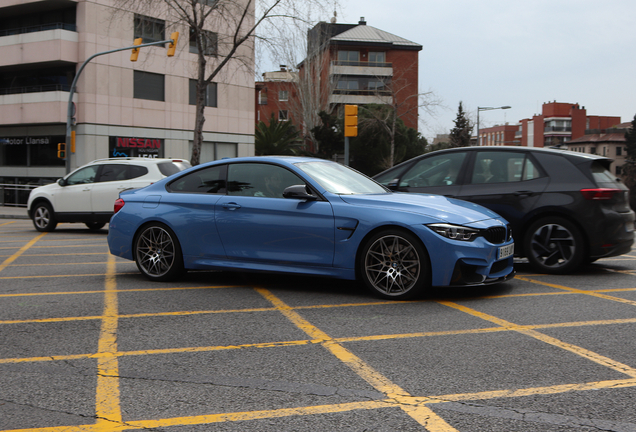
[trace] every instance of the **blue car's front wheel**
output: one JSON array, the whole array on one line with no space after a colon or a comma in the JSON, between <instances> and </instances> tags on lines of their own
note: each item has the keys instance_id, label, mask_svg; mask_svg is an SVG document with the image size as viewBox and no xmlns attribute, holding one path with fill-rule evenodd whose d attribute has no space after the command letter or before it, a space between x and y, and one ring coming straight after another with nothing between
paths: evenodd
<instances>
[{"instance_id":1,"label":"blue car's front wheel","mask_svg":"<svg viewBox=\"0 0 636 432\"><path fill-rule=\"evenodd\" d=\"M380 232L369 238L364 247L360 256L360 274L365 284L369 289L383 298L398 299L409 299L421 294L425 289L430 279L430 263L427 252L417 237L406 231L391 229Z\"/></svg>"},{"instance_id":2,"label":"blue car's front wheel","mask_svg":"<svg viewBox=\"0 0 636 432\"><path fill-rule=\"evenodd\" d=\"M143 227L136 237L135 242L135 260L138 268L147 278L157 281L165 281L174 279L184 271L181 249L177 238L173 231L165 225L157 223L153 223Z\"/></svg>"}]
</instances>

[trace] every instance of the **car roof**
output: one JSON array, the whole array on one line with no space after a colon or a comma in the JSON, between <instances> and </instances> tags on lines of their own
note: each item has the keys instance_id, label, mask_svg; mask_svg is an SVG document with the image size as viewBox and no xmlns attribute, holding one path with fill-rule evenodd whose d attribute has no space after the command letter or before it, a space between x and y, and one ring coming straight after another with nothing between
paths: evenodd
<instances>
[{"instance_id":1,"label":"car roof","mask_svg":"<svg viewBox=\"0 0 636 432\"><path fill-rule=\"evenodd\" d=\"M89 165L98 163L102 164L115 163L126 163L131 162L146 164L157 164L163 162L184 162L188 163L190 162L184 159L174 158L155 158L133 157L120 157L116 158L106 158L94 160L85 165Z\"/></svg>"},{"instance_id":2,"label":"car roof","mask_svg":"<svg viewBox=\"0 0 636 432\"><path fill-rule=\"evenodd\" d=\"M432 152L426 153L422 156L440 152L471 151L526 151L540 153L557 154L561 155L585 158L590 159L610 159L605 156L577 152L566 149L547 147L537 147L515 146L472 146L470 147L462 147L437 150Z\"/></svg>"}]
</instances>

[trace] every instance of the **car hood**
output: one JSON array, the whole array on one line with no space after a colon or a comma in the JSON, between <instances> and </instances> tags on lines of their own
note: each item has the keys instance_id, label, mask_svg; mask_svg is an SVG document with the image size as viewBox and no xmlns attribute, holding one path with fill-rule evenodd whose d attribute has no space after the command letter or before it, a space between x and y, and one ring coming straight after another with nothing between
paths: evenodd
<instances>
[{"instance_id":1,"label":"car hood","mask_svg":"<svg viewBox=\"0 0 636 432\"><path fill-rule=\"evenodd\" d=\"M500 215L480 205L439 195L423 194L392 193L372 195L340 195L341 199L350 205L375 207L420 214L446 222L464 225L493 218L504 221Z\"/></svg>"}]
</instances>

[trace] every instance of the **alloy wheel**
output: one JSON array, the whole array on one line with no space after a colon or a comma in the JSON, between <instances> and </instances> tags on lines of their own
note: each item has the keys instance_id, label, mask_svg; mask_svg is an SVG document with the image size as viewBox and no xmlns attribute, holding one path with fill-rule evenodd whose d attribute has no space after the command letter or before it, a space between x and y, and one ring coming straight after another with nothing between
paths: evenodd
<instances>
[{"instance_id":1,"label":"alloy wheel","mask_svg":"<svg viewBox=\"0 0 636 432\"><path fill-rule=\"evenodd\" d=\"M531 241L531 252L538 263L549 268L556 268L561 267L569 263L574 256L576 249L576 241L573 234L564 226L556 224L546 224L541 226L533 233Z\"/></svg>"},{"instance_id":2,"label":"alloy wheel","mask_svg":"<svg viewBox=\"0 0 636 432\"><path fill-rule=\"evenodd\" d=\"M397 296L405 294L415 286L420 276L421 266L420 257L414 245L400 235L388 235L379 238L371 245L367 251L364 262L364 269L368 281L379 293L389 296Z\"/></svg>"},{"instance_id":3,"label":"alloy wheel","mask_svg":"<svg viewBox=\"0 0 636 432\"><path fill-rule=\"evenodd\" d=\"M158 226L151 226L141 233L137 241L136 256L138 265L142 271L152 278L159 278L166 275L173 268L175 260L175 244L171 235L164 229Z\"/></svg>"}]
</instances>

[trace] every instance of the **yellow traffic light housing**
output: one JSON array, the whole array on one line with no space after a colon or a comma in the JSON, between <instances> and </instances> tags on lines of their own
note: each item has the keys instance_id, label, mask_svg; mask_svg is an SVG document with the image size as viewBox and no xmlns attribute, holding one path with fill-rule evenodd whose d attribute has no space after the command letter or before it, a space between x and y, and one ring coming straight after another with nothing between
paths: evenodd
<instances>
[{"instance_id":1,"label":"yellow traffic light housing","mask_svg":"<svg viewBox=\"0 0 636 432\"><path fill-rule=\"evenodd\" d=\"M167 52L167 56L170 57L174 56L175 54L177 43L179 36L179 32L174 32L171 34L171 38L172 42L169 44Z\"/></svg>"},{"instance_id":2,"label":"yellow traffic light housing","mask_svg":"<svg viewBox=\"0 0 636 432\"><path fill-rule=\"evenodd\" d=\"M138 59L140 48L133 48L131 54L130 61L134 62L138 60ZM133 45L141 45L143 40L142 38L136 38Z\"/></svg>"},{"instance_id":3,"label":"yellow traffic light housing","mask_svg":"<svg viewBox=\"0 0 636 432\"><path fill-rule=\"evenodd\" d=\"M71 153L75 153L75 143L76 133L75 131L71 131L71 140L70 149Z\"/></svg>"},{"instance_id":4,"label":"yellow traffic light housing","mask_svg":"<svg viewBox=\"0 0 636 432\"><path fill-rule=\"evenodd\" d=\"M57 157L61 159L65 159L66 157L66 143L58 143Z\"/></svg>"},{"instance_id":5,"label":"yellow traffic light housing","mask_svg":"<svg viewBox=\"0 0 636 432\"><path fill-rule=\"evenodd\" d=\"M358 105L345 105L344 126L344 137L356 137L358 134Z\"/></svg>"}]
</instances>

